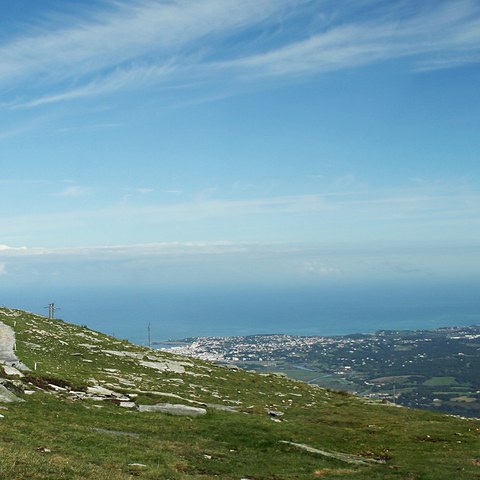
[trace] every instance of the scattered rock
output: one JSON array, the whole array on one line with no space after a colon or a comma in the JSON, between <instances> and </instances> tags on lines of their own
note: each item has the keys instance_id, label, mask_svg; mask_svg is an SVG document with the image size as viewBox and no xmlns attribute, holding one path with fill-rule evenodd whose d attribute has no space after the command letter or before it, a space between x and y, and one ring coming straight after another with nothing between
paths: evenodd
<instances>
[{"instance_id":1,"label":"scattered rock","mask_svg":"<svg viewBox=\"0 0 480 480\"><path fill-rule=\"evenodd\" d=\"M317 449L307 445L303 444L296 443L288 441L280 441L280 443L287 444L308 452L322 455L323 456L336 459L350 464L360 465L379 464L384 464L386 461L371 458L363 457L357 455L341 453L342 452L329 452L322 450Z\"/></svg>"},{"instance_id":2,"label":"scattered rock","mask_svg":"<svg viewBox=\"0 0 480 480\"><path fill-rule=\"evenodd\" d=\"M153 412L168 413L173 415L198 416L205 415L207 412L207 410L203 408L189 406L185 405L178 404L160 403L162 404L148 405L139 405L139 412Z\"/></svg>"}]
</instances>

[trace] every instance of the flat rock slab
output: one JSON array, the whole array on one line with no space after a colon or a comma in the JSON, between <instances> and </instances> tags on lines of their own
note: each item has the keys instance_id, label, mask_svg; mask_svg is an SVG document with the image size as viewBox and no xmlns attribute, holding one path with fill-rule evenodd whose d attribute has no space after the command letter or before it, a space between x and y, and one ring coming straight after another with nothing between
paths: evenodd
<instances>
[{"instance_id":1,"label":"flat rock slab","mask_svg":"<svg viewBox=\"0 0 480 480\"><path fill-rule=\"evenodd\" d=\"M161 404L149 405L139 405L139 412L153 412L168 413L174 415L179 415L192 416L194 417L204 415L207 413L207 409L178 404L160 403Z\"/></svg>"},{"instance_id":2,"label":"flat rock slab","mask_svg":"<svg viewBox=\"0 0 480 480\"><path fill-rule=\"evenodd\" d=\"M155 369L161 372L172 372L181 374L185 373L185 369L183 365L182 365L177 362L172 362L166 361L162 362L140 361L140 365L150 368Z\"/></svg>"},{"instance_id":3,"label":"flat rock slab","mask_svg":"<svg viewBox=\"0 0 480 480\"><path fill-rule=\"evenodd\" d=\"M6 365L2 365L2 367L4 371L7 376L11 376L24 377L24 374L14 367L12 366Z\"/></svg>"},{"instance_id":4,"label":"flat rock slab","mask_svg":"<svg viewBox=\"0 0 480 480\"><path fill-rule=\"evenodd\" d=\"M109 396L113 396L115 392L109 389L99 386L90 386L88 387L87 388L87 393L92 395Z\"/></svg>"},{"instance_id":5,"label":"flat rock slab","mask_svg":"<svg viewBox=\"0 0 480 480\"><path fill-rule=\"evenodd\" d=\"M296 443L288 441L280 441L280 443L290 445L299 449L312 453L321 455L327 457L336 459L350 464L358 465L381 464L385 463L385 461L366 457L362 457L357 455L349 454L338 452L330 452L318 449L304 444Z\"/></svg>"}]
</instances>

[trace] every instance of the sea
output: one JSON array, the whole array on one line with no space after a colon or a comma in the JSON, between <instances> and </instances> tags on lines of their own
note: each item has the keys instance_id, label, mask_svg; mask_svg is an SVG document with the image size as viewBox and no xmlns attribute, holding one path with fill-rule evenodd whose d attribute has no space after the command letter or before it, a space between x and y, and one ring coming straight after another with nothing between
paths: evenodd
<instances>
[{"instance_id":1,"label":"sea","mask_svg":"<svg viewBox=\"0 0 480 480\"><path fill-rule=\"evenodd\" d=\"M397 284L315 285L240 285L106 286L47 287L31 286L22 288L0 287L0 305L27 310L42 315L48 315L48 304L55 303L55 314L58 318L146 346L149 341L159 343L199 336L234 336L264 334L314 335L328 336L375 332L379 330L416 330L442 327L480 325L480 298L478 284L473 282L445 282L415 284L411 283Z\"/></svg>"}]
</instances>

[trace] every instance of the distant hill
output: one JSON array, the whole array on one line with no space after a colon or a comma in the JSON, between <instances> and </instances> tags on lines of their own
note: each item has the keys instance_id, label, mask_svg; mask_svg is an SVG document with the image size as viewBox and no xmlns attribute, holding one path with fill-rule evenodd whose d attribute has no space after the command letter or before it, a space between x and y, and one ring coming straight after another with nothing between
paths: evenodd
<instances>
[{"instance_id":1,"label":"distant hill","mask_svg":"<svg viewBox=\"0 0 480 480\"><path fill-rule=\"evenodd\" d=\"M480 421L398 407L387 401L375 401L311 385L273 374L261 374L137 346L86 328L21 311L3 308L0 314L0 479L126 479L135 476L145 479L273 479L280 480L324 478L381 479L413 479L480 478Z\"/></svg>"}]
</instances>

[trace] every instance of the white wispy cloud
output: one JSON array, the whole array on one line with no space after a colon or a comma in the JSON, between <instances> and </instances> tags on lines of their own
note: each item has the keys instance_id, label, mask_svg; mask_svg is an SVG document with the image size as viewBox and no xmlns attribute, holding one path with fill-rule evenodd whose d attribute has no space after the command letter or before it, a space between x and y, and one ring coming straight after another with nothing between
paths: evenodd
<instances>
[{"instance_id":1,"label":"white wispy cloud","mask_svg":"<svg viewBox=\"0 0 480 480\"><path fill-rule=\"evenodd\" d=\"M74 234L77 243L88 243L89 232L95 231L95 238L115 238L125 243L157 239L211 239L216 236L227 237L233 240L259 238L282 241L305 238L315 241L336 239L354 242L364 238L373 238L413 240L419 236L432 242L454 243L469 238L480 221L480 194L475 188L460 184L411 185L393 190L380 190L358 191L354 189L304 195L290 195L245 199L230 199L217 196L165 203L155 202L147 195L141 204L120 202L114 205L89 209L77 209L66 204L61 211L31 214L1 215L0 220L4 242L10 244L12 239L31 245L33 241L40 241L46 245L56 245L56 238L69 238ZM236 225L232 234L231 223ZM69 194L82 193L74 190ZM291 225L286 230L282 225Z\"/></svg>"},{"instance_id":2,"label":"white wispy cloud","mask_svg":"<svg viewBox=\"0 0 480 480\"><path fill-rule=\"evenodd\" d=\"M109 93L109 94L129 88L137 88L159 80L166 77L174 71L174 67L166 65L152 66L137 66L126 69L118 69L111 73L105 74L78 87L74 87L57 93L45 95L30 101L15 105L14 108L31 108L58 102L74 100Z\"/></svg>"},{"instance_id":3,"label":"white wispy cloud","mask_svg":"<svg viewBox=\"0 0 480 480\"><path fill-rule=\"evenodd\" d=\"M309 275L324 277L327 276L338 275L342 273L340 269L336 267L328 265L321 261L315 260L310 260L301 263L300 267L303 271Z\"/></svg>"},{"instance_id":4,"label":"white wispy cloud","mask_svg":"<svg viewBox=\"0 0 480 480\"><path fill-rule=\"evenodd\" d=\"M139 188L134 189L134 191L140 194L145 195L153 192L155 190L151 188L141 187Z\"/></svg>"},{"instance_id":5,"label":"white wispy cloud","mask_svg":"<svg viewBox=\"0 0 480 480\"><path fill-rule=\"evenodd\" d=\"M23 252L27 250L27 248L25 247L12 247L4 244L0 244L0 252L3 253L8 252L6 253L17 252Z\"/></svg>"},{"instance_id":6,"label":"white wispy cloud","mask_svg":"<svg viewBox=\"0 0 480 480\"><path fill-rule=\"evenodd\" d=\"M411 58L412 68L419 70L450 68L480 60L480 4L472 0L415 2L411 0L395 5L368 1L360 2L369 14L358 16L359 4L347 2L292 0L188 0L164 2L136 0L129 2L119 1L107 4L82 17L52 17L33 26L23 35L3 43L0 47L0 84L15 91L16 85L29 86L25 95L12 97L11 105L31 108L157 84L191 87L201 82L208 84L219 80L228 72L228 85L245 83L254 88L258 79L297 77L351 68L392 59Z\"/></svg>"},{"instance_id":7,"label":"white wispy cloud","mask_svg":"<svg viewBox=\"0 0 480 480\"><path fill-rule=\"evenodd\" d=\"M474 242L454 247L445 246L432 248L430 243L415 242L399 245L369 242L353 246L346 244L316 244L254 243L219 241L205 242L171 242L68 248L45 248L35 247L0 251L0 275L7 275L13 283L38 285L39 278L44 283L53 282L59 285L82 284L93 285L107 281L109 285L123 284L150 285L152 281L157 285L179 282L184 285L191 281L199 282L203 285L213 282L232 283L268 281L292 283L298 286L302 282L331 282L364 280L401 279L406 275L425 276L429 279L457 272L478 277L480 244Z\"/></svg>"},{"instance_id":8,"label":"white wispy cloud","mask_svg":"<svg viewBox=\"0 0 480 480\"><path fill-rule=\"evenodd\" d=\"M121 245L94 246L82 247L58 247L54 248L38 247L11 247L4 245L0 245L0 253L4 258L13 257L57 257L88 258L92 259L99 258L109 258L111 259L120 258L150 256L168 256L219 255L238 253L260 248L260 244L237 243L228 241L218 241L204 242L198 241L196 242L163 242Z\"/></svg>"},{"instance_id":9,"label":"white wispy cloud","mask_svg":"<svg viewBox=\"0 0 480 480\"><path fill-rule=\"evenodd\" d=\"M167 75L179 65L184 65L191 55L202 55L191 46L198 43L200 39L224 32L234 32L253 23L260 22L273 13L283 8L291 0L247 0L240 2L229 0L218 2L214 0L158 2L149 0L108 3L105 10L98 9L86 19L64 18L58 19L51 17L47 26L35 25L33 32L0 45L0 84L10 85L14 82L24 82L33 76L40 85L56 85L56 92L23 102L23 106L35 106L113 91ZM60 83L66 80L70 82L69 89L61 88Z\"/></svg>"},{"instance_id":10,"label":"white wispy cloud","mask_svg":"<svg viewBox=\"0 0 480 480\"><path fill-rule=\"evenodd\" d=\"M380 18L375 20L344 22L300 40L292 42L280 48L224 63L220 66L243 70L246 74L258 77L273 76L295 76L340 70L373 63L380 61L405 57L415 57L416 69L448 68L477 60L480 53L480 5L470 1L459 1L454 4L438 2L422 9L416 4L418 12L410 13L411 7L404 12L397 11L397 15L404 14L401 18L390 19L381 8L379 12Z\"/></svg>"},{"instance_id":11,"label":"white wispy cloud","mask_svg":"<svg viewBox=\"0 0 480 480\"><path fill-rule=\"evenodd\" d=\"M76 185L71 185L56 193L52 195L54 195L58 197L71 198L84 197L82 196L89 195L92 191L92 189L88 187Z\"/></svg>"}]
</instances>

